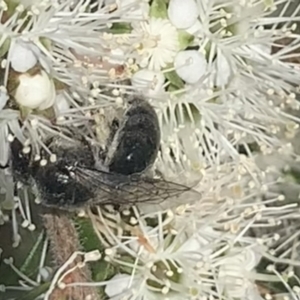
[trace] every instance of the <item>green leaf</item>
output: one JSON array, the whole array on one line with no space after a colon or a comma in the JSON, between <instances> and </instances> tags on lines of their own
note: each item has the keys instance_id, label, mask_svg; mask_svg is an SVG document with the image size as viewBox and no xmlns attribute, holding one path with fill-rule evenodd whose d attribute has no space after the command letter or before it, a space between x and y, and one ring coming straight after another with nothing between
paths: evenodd
<instances>
[{"instance_id":1,"label":"green leaf","mask_svg":"<svg viewBox=\"0 0 300 300\"><path fill-rule=\"evenodd\" d=\"M20 300L34 300L38 298L41 295L46 292L49 288L51 283L49 282L47 282L42 284L37 287L34 288L28 292L24 293L24 295L17 299Z\"/></svg>"},{"instance_id":2,"label":"green leaf","mask_svg":"<svg viewBox=\"0 0 300 300\"><path fill-rule=\"evenodd\" d=\"M117 273L116 268L111 264L102 260L104 261L100 261L97 268L94 268L94 275L93 280L97 282L103 281L107 280ZM99 272L96 272L97 271Z\"/></svg>"},{"instance_id":3,"label":"green leaf","mask_svg":"<svg viewBox=\"0 0 300 300\"><path fill-rule=\"evenodd\" d=\"M3 57L8 51L9 50L11 41L10 38L6 38L1 47L0 48L0 57Z\"/></svg>"},{"instance_id":4,"label":"green leaf","mask_svg":"<svg viewBox=\"0 0 300 300\"><path fill-rule=\"evenodd\" d=\"M11 231L6 229L5 225L1 226L0 233L2 240L0 240L0 248L3 249L3 253L1 255L1 259L4 258L12 257L14 266L31 279L35 279L39 271L39 267L41 255L43 247L43 241L44 237L40 230L39 224L37 229L33 231L20 227L20 233L22 240L20 244L17 248L13 247L10 241L11 235ZM19 275L12 269L10 265L6 264L0 262L0 274L6 274L0 278L1 284L8 285L19 285ZM45 265L49 265L50 261L50 255L47 254L46 258ZM18 217L18 222L22 221ZM1 291L0 294L0 299L2 299L1 296Z\"/></svg>"},{"instance_id":5,"label":"green leaf","mask_svg":"<svg viewBox=\"0 0 300 300\"><path fill-rule=\"evenodd\" d=\"M90 219L81 218L77 218L76 223L79 229L77 230L80 238L81 244L86 252L98 249L101 252L103 252L105 248L101 243L98 237L95 232ZM98 281L106 280L108 275L112 272L111 270L112 268L110 264L103 260L98 261L94 262L90 266L91 271L93 280Z\"/></svg>"},{"instance_id":6,"label":"green leaf","mask_svg":"<svg viewBox=\"0 0 300 300\"><path fill-rule=\"evenodd\" d=\"M42 45L48 50L50 50L52 46L52 41L49 39L44 37L40 37L40 38L39 40Z\"/></svg>"},{"instance_id":7,"label":"green leaf","mask_svg":"<svg viewBox=\"0 0 300 300\"><path fill-rule=\"evenodd\" d=\"M5 2L7 5L7 11L5 12L8 16L12 16L15 11L16 11L16 7L19 5L19 1L15 0L5 0Z\"/></svg>"},{"instance_id":8,"label":"green leaf","mask_svg":"<svg viewBox=\"0 0 300 300\"><path fill-rule=\"evenodd\" d=\"M20 269L21 271L22 272L26 274L30 274L37 270L39 265L40 260L40 256L42 248L42 243L44 239L44 232L41 232L38 237L30 252L26 258L26 259Z\"/></svg>"},{"instance_id":9,"label":"green leaf","mask_svg":"<svg viewBox=\"0 0 300 300\"><path fill-rule=\"evenodd\" d=\"M76 218L77 231L79 235L81 243L85 251L91 251L97 249L101 252L103 252L105 248L100 241L97 235L94 230L93 226L90 219L82 218ZM92 279L96 282L104 281L107 280L117 273L116 269L111 263L107 262L103 259L99 260L101 261L96 261L89 265L92 275ZM104 287L99 287L98 292L102 295L101 299L105 298Z\"/></svg>"},{"instance_id":10,"label":"green leaf","mask_svg":"<svg viewBox=\"0 0 300 300\"><path fill-rule=\"evenodd\" d=\"M164 74L166 78L166 79L170 81L171 85L173 85L175 88L180 89L184 88L184 84L183 80L179 77L175 71L175 70L168 72Z\"/></svg>"},{"instance_id":11,"label":"green leaf","mask_svg":"<svg viewBox=\"0 0 300 300\"><path fill-rule=\"evenodd\" d=\"M171 84L167 87L167 91L170 92L174 92L178 90L177 87L172 84Z\"/></svg>"},{"instance_id":12,"label":"green leaf","mask_svg":"<svg viewBox=\"0 0 300 300\"><path fill-rule=\"evenodd\" d=\"M265 8L272 8L274 5L274 0L264 0L264 4Z\"/></svg>"},{"instance_id":13,"label":"green leaf","mask_svg":"<svg viewBox=\"0 0 300 300\"><path fill-rule=\"evenodd\" d=\"M84 250L88 252L97 249L100 251L104 250L105 248L101 243L98 237L95 232L92 224L90 219L78 217L75 220L76 227L78 227L78 233L81 244L83 246Z\"/></svg>"},{"instance_id":14,"label":"green leaf","mask_svg":"<svg viewBox=\"0 0 300 300\"><path fill-rule=\"evenodd\" d=\"M130 23L120 22L118 23L114 23L110 29L109 30L110 33L117 34L121 34L130 33L132 31L132 27Z\"/></svg>"},{"instance_id":15,"label":"green leaf","mask_svg":"<svg viewBox=\"0 0 300 300\"><path fill-rule=\"evenodd\" d=\"M153 1L150 8L150 17L156 18L160 18L165 19L168 17L167 10L167 4L165 0L153 0Z\"/></svg>"},{"instance_id":16,"label":"green leaf","mask_svg":"<svg viewBox=\"0 0 300 300\"><path fill-rule=\"evenodd\" d=\"M51 121L53 121L57 118L56 117L55 111L53 106L52 106L48 108L43 110L33 110L33 113L37 115L42 116Z\"/></svg>"},{"instance_id":17,"label":"green leaf","mask_svg":"<svg viewBox=\"0 0 300 300\"><path fill-rule=\"evenodd\" d=\"M298 183L299 185L300 181L300 174L299 170L295 169L296 168L291 168L291 169L287 171L283 171L284 176L287 182L291 182Z\"/></svg>"},{"instance_id":18,"label":"green leaf","mask_svg":"<svg viewBox=\"0 0 300 300\"><path fill-rule=\"evenodd\" d=\"M32 109L22 106L19 107L20 114L20 118L23 120L25 120L26 119L28 115L30 115L32 111Z\"/></svg>"},{"instance_id":19,"label":"green leaf","mask_svg":"<svg viewBox=\"0 0 300 300\"><path fill-rule=\"evenodd\" d=\"M182 50L186 49L187 47L191 45L191 44L194 40L194 36L183 30L180 30L178 33L178 38L181 51Z\"/></svg>"}]
</instances>

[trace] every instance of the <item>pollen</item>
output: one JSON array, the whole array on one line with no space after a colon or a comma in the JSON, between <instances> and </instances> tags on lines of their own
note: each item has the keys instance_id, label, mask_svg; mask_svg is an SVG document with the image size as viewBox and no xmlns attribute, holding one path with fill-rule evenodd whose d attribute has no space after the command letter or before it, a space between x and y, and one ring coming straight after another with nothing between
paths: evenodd
<instances>
[{"instance_id":1,"label":"pollen","mask_svg":"<svg viewBox=\"0 0 300 300\"><path fill-rule=\"evenodd\" d=\"M46 159L41 159L40 164L42 166L46 166L48 162Z\"/></svg>"},{"instance_id":2,"label":"pollen","mask_svg":"<svg viewBox=\"0 0 300 300\"><path fill-rule=\"evenodd\" d=\"M12 134L8 134L7 138L8 142L13 142L15 138Z\"/></svg>"},{"instance_id":3,"label":"pollen","mask_svg":"<svg viewBox=\"0 0 300 300\"><path fill-rule=\"evenodd\" d=\"M28 145L26 148L25 146L22 150L23 153L26 154L30 153L31 149Z\"/></svg>"},{"instance_id":4,"label":"pollen","mask_svg":"<svg viewBox=\"0 0 300 300\"><path fill-rule=\"evenodd\" d=\"M51 163L55 163L57 161L57 157L56 154L51 154L50 157L50 161Z\"/></svg>"}]
</instances>

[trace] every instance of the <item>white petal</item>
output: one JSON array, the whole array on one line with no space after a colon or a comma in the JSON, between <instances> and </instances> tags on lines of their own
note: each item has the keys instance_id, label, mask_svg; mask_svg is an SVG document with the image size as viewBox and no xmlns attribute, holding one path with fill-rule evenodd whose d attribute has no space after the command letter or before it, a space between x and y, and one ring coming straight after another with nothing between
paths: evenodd
<instances>
[{"instance_id":1,"label":"white petal","mask_svg":"<svg viewBox=\"0 0 300 300\"><path fill-rule=\"evenodd\" d=\"M169 4L168 11L168 15L170 20L173 24L176 27L180 29L185 29L191 27L196 21L198 17L199 13L198 8L195 1L193 0L171 0Z\"/></svg>"},{"instance_id":2,"label":"white petal","mask_svg":"<svg viewBox=\"0 0 300 300\"><path fill-rule=\"evenodd\" d=\"M226 58L222 53L221 51L218 51L216 61L215 63L216 67L216 85L219 86L224 86L228 83L232 73L231 68Z\"/></svg>"},{"instance_id":3,"label":"white petal","mask_svg":"<svg viewBox=\"0 0 300 300\"><path fill-rule=\"evenodd\" d=\"M7 138L8 136L8 129L6 124L3 124L0 128L0 166L4 166L7 164L9 156L9 143Z\"/></svg>"},{"instance_id":4,"label":"white petal","mask_svg":"<svg viewBox=\"0 0 300 300\"><path fill-rule=\"evenodd\" d=\"M129 284L131 280L131 276L126 274L117 274L110 279L108 284L106 285L105 292L108 297L113 297L118 295L125 291L129 288Z\"/></svg>"},{"instance_id":5,"label":"white petal","mask_svg":"<svg viewBox=\"0 0 300 300\"><path fill-rule=\"evenodd\" d=\"M9 98L9 97L5 89L1 88L0 89L0 110L2 110L6 104Z\"/></svg>"},{"instance_id":6,"label":"white petal","mask_svg":"<svg viewBox=\"0 0 300 300\"><path fill-rule=\"evenodd\" d=\"M15 98L18 103L22 106L27 107L33 109L38 109L43 110L53 105L55 101L55 87L53 82L48 76L46 72L42 71L40 72L42 73L31 76L25 73L18 77L20 83L16 91Z\"/></svg>"},{"instance_id":7,"label":"white petal","mask_svg":"<svg viewBox=\"0 0 300 300\"><path fill-rule=\"evenodd\" d=\"M207 62L203 54L202 54L195 50L186 50L188 51L183 51L179 52L175 58L175 60L174 64L176 72L180 78L184 80L187 83L192 84L198 82L199 79L205 74L207 67Z\"/></svg>"},{"instance_id":8,"label":"white petal","mask_svg":"<svg viewBox=\"0 0 300 300\"><path fill-rule=\"evenodd\" d=\"M202 26L200 21L198 20L196 20L196 21L193 25L186 29L184 30L188 33L194 35L194 34L197 35L201 30Z\"/></svg>"},{"instance_id":9,"label":"white petal","mask_svg":"<svg viewBox=\"0 0 300 300\"><path fill-rule=\"evenodd\" d=\"M209 256L212 252L212 249L205 249L205 246L210 242L203 237L195 234L195 235L190 238L180 247L179 251L181 252L185 252L187 255L199 257L199 255Z\"/></svg>"},{"instance_id":10,"label":"white petal","mask_svg":"<svg viewBox=\"0 0 300 300\"><path fill-rule=\"evenodd\" d=\"M240 248L233 248L229 254L228 252L228 257L224 256L224 259L220 261L220 267L218 276L220 280L219 287L221 291L225 290L233 298L246 298L248 291L251 291L247 288L251 287L252 283L247 276L257 265L261 259L261 255L253 249L247 248L243 250Z\"/></svg>"},{"instance_id":11,"label":"white petal","mask_svg":"<svg viewBox=\"0 0 300 300\"><path fill-rule=\"evenodd\" d=\"M124 51L120 48L115 48L117 49L112 49L110 52L110 57L108 61L112 64L123 64L125 61L125 56Z\"/></svg>"},{"instance_id":12,"label":"white petal","mask_svg":"<svg viewBox=\"0 0 300 300\"><path fill-rule=\"evenodd\" d=\"M248 45L249 49L248 47L248 54L250 50L250 57L256 59L260 59L260 60L269 55L271 55L272 49L270 45L258 44Z\"/></svg>"},{"instance_id":13,"label":"white petal","mask_svg":"<svg viewBox=\"0 0 300 300\"><path fill-rule=\"evenodd\" d=\"M193 237L189 239L181 246L179 251L186 252L199 252L201 248L201 246L198 240L194 237Z\"/></svg>"},{"instance_id":14,"label":"white petal","mask_svg":"<svg viewBox=\"0 0 300 300\"><path fill-rule=\"evenodd\" d=\"M8 122L9 128L13 135L22 143L24 143L26 139L23 133L23 129L21 129L20 124L17 118L14 118Z\"/></svg>"},{"instance_id":15,"label":"white petal","mask_svg":"<svg viewBox=\"0 0 300 300\"><path fill-rule=\"evenodd\" d=\"M63 114L65 112L70 109L70 105L69 103L63 94L60 94L56 96L55 104L57 113L59 114Z\"/></svg>"},{"instance_id":16,"label":"white petal","mask_svg":"<svg viewBox=\"0 0 300 300\"><path fill-rule=\"evenodd\" d=\"M135 73L132 77L131 81L133 86L152 96L157 94L162 91L163 91L163 85L165 80L164 75L160 72L151 71L146 69L142 69Z\"/></svg>"},{"instance_id":17,"label":"white petal","mask_svg":"<svg viewBox=\"0 0 300 300\"><path fill-rule=\"evenodd\" d=\"M180 48L178 37L178 32L176 28L171 24L169 20L163 19L149 18L149 20L142 22L138 22L132 23L133 28L132 35L134 36L141 37L140 41L140 47L136 51L136 63L142 68L146 67L150 70L159 71L163 68L165 68L167 64L172 63L176 54Z\"/></svg>"},{"instance_id":18,"label":"white petal","mask_svg":"<svg viewBox=\"0 0 300 300\"><path fill-rule=\"evenodd\" d=\"M11 54L11 60L10 58L11 66L15 71L20 72L22 72L20 73L26 72L37 64L37 57L26 43L18 43L16 42L13 47Z\"/></svg>"}]
</instances>

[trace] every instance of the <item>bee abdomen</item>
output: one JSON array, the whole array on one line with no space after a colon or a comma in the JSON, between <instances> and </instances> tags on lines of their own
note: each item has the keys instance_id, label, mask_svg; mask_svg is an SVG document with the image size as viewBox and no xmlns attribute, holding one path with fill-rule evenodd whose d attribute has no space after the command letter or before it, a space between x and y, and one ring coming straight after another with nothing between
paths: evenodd
<instances>
[{"instance_id":1,"label":"bee abdomen","mask_svg":"<svg viewBox=\"0 0 300 300\"><path fill-rule=\"evenodd\" d=\"M153 108L146 101L140 101L135 103L130 107L125 115L125 119L116 137L117 141L117 145L112 157L108 165L109 171L112 172L127 175L143 172L147 167L153 163L156 158L159 147L160 139L160 130L157 116Z\"/></svg>"},{"instance_id":2,"label":"bee abdomen","mask_svg":"<svg viewBox=\"0 0 300 300\"><path fill-rule=\"evenodd\" d=\"M64 208L68 208L72 207L74 208L82 206L90 199L94 197L94 192L74 179L68 171L63 171L56 166L50 165L45 167L38 170L34 176L35 185L38 192L39 193L44 205L49 206Z\"/></svg>"}]
</instances>

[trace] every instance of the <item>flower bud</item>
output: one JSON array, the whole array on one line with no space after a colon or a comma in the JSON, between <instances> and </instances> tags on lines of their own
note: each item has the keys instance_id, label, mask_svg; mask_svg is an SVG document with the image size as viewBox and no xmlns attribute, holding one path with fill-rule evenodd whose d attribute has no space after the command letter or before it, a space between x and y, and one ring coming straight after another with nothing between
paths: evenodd
<instances>
[{"instance_id":1,"label":"flower bud","mask_svg":"<svg viewBox=\"0 0 300 300\"><path fill-rule=\"evenodd\" d=\"M176 28L181 29L185 29L190 27L195 24L196 21L198 17L199 11L196 2L193 0L184 0L186 1L178 0L171 0L169 4L168 11L168 15L171 22Z\"/></svg>"},{"instance_id":2,"label":"flower bud","mask_svg":"<svg viewBox=\"0 0 300 300\"><path fill-rule=\"evenodd\" d=\"M184 80L186 83L193 84L197 82L205 73L207 68L207 63L205 58L202 54L195 50L185 50L187 51L183 51L179 52L175 58L174 64L176 72L180 78Z\"/></svg>"},{"instance_id":3,"label":"flower bud","mask_svg":"<svg viewBox=\"0 0 300 300\"><path fill-rule=\"evenodd\" d=\"M27 72L27 71L35 66L37 62L37 58L36 56L27 44L23 43L15 43L11 51L11 56L10 60L11 66L15 71L20 72Z\"/></svg>"},{"instance_id":4,"label":"flower bud","mask_svg":"<svg viewBox=\"0 0 300 300\"><path fill-rule=\"evenodd\" d=\"M26 73L19 75L18 79L19 83L15 93L15 99L19 105L32 109L44 110L50 107L54 104L56 95L54 83L49 77L46 72L42 70L42 71L38 72L31 76L30 74Z\"/></svg>"},{"instance_id":5,"label":"flower bud","mask_svg":"<svg viewBox=\"0 0 300 300\"><path fill-rule=\"evenodd\" d=\"M133 75L131 81L132 81L132 85L138 89L140 89L147 93L151 96L155 95L162 91L163 91L163 86L165 78L161 72L157 72L149 70L143 69L144 70L140 70Z\"/></svg>"}]
</instances>

